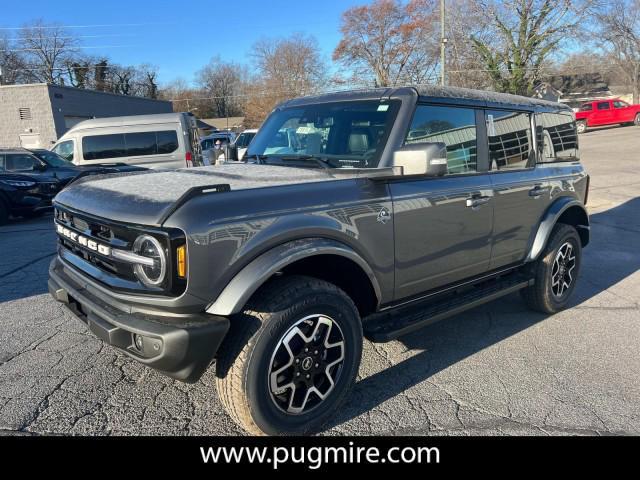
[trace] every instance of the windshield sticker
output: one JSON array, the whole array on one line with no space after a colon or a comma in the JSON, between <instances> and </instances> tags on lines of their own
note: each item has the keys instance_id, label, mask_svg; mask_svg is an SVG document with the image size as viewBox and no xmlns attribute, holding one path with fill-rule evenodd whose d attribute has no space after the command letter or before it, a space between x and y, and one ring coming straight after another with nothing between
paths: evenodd
<instances>
[{"instance_id":1,"label":"windshield sticker","mask_svg":"<svg viewBox=\"0 0 640 480\"><path fill-rule=\"evenodd\" d=\"M377 111L382 112L388 111L389 105L379 105L377 109Z\"/></svg>"}]
</instances>

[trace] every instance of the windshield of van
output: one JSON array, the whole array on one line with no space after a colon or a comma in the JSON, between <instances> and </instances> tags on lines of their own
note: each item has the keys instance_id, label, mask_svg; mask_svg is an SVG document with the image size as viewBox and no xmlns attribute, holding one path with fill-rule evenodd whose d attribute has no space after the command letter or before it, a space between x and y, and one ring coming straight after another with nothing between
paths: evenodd
<instances>
[{"instance_id":1,"label":"windshield of van","mask_svg":"<svg viewBox=\"0 0 640 480\"><path fill-rule=\"evenodd\" d=\"M276 159L310 159L318 159L334 168L374 168L378 166L383 149L399 107L400 101L353 101L311 105L283 109L273 113L261 128L249 146L246 156L250 162L252 155L263 161L268 161L272 156Z\"/></svg>"}]
</instances>

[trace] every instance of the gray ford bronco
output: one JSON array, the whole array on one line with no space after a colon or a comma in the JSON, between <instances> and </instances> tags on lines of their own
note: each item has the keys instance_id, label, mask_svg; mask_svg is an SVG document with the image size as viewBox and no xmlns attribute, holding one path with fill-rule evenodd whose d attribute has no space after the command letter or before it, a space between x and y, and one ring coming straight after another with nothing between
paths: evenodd
<instances>
[{"instance_id":1,"label":"gray ford bronco","mask_svg":"<svg viewBox=\"0 0 640 480\"><path fill-rule=\"evenodd\" d=\"M49 290L100 339L134 359L176 379L194 383L213 363L220 400L237 423L254 434L303 434L319 430L345 400L359 369L364 337L382 343L518 290L531 308L550 314L565 308L576 285L583 247L589 243L589 221L585 207L589 180L580 163L573 113L563 105L515 96L451 88L404 87L336 93L287 101L272 112L250 145L242 163L180 170L153 171L91 178L73 184L55 197L55 224L59 239L58 254L50 266Z\"/></svg>"}]
</instances>

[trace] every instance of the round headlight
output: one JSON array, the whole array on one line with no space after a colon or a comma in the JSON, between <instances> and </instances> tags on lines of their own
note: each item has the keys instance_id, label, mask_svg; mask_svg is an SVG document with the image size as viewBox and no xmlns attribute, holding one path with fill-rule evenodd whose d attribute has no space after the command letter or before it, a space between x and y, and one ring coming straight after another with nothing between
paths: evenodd
<instances>
[{"instance_id":1,"label":"round headlight","mask_svg":"<svg viewBox=\"0 0 640 480\"><path fill-rule=\"evenodd\" d=\"M157 286L164 280L166 272L166 259L163 247L157 239L148 235L142 235L135 240L133 247L134 253L154 260L153 266L148 265L136 264L134 268L135 273L140 280L147 286Z\"/></svg>"}]
</instances>

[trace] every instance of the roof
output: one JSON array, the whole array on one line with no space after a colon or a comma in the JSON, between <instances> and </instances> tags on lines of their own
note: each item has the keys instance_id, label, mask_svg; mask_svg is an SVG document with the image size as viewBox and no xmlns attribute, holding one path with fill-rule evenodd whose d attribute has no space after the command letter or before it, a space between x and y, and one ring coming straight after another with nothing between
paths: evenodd
<instances>
[{"instance_id":1,"label":"roof","mask_svg":"<svg viewBox=\"0 0 640 480\"><path fill-rule=\"evenodd\" d=\"M110 92L91 89L85 89L71 86L42 83L32 83L30 84L22 84L0 85L0 89L5 88L22 88L45 87L58 90L71 90L75 92L81 92L94 95L94 94L120 97L134 99L137 101L145 101L166 103L171 104L171 100L155 99L146 97L131 95L126 95Z\"/></svg>"},{"instance_id":2,"label":"roof","mask_svg":"<svg viewBox=\"0 0 640 480\"><path fill-rule=\"evenodd\" d=\"M416 86L385 88L375 88L333 92L319 95L303 97L284 102L280 107L286 107L306 105L314 103L322 103L336 101L365 100L375 100L386 98L418 95L421 100L460 100L466 103L475 103L481 106L503 106L541 107L559 110L565 110L569 108L557 103L539 99L497 92L476 90L464 88L420 85Z\"/></svg>"},{"instance_id":3,"label":"roof","mask_svg":"<svg viewBox=\"0 0 640 480\"><path fill-rule=\"evenodd\" d=\"M137 115L110 117L105 117L86 120L80 122L71 129L67 133L74 131L99 127L110 127L134 125L139 125L159 123L167 123L180 122L181 117L186 113L163 113L161 114L153 114Z\"/></svg>"},{"instance_id":4,"label":"roof","mask_svg":"<svg viewBox=\"0 0 640 480\"><path fill-rule=\"evenodd\" d=\"M212 128L223 129L240 126L244 124L245 117L223 117L219 118L211 118L199 119L204 123L212 127Z\"/></svg>"}]
</instances>

